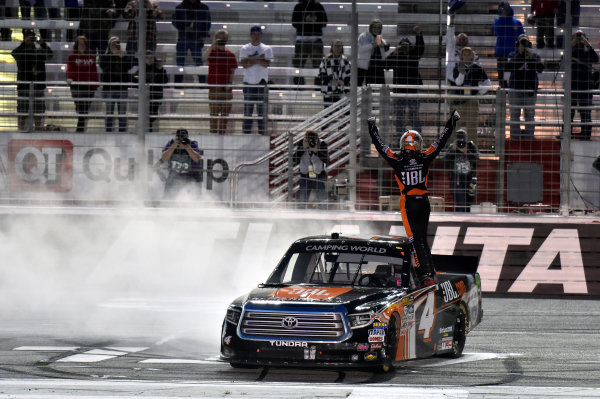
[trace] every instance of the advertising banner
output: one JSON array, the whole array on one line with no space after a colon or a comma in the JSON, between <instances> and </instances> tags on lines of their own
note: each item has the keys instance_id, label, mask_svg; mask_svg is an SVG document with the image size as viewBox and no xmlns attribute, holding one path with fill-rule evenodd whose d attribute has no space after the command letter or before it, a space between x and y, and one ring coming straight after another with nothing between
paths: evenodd
<instances>
[{"instance_id":1,"label":"advertising banner","mask_svg":"<svg viewBox=\"0 0 600 399\"><path fill-rule=\"evenodd\" d=\"M139 148L137 136L118 134L80 134L56 133L50 136L42 134L7 134L0 136L0 190L5 194L21 198L37 197L82 200L126 200L135 198L137 176L144 171L146 175L145 199L158 200L163 198L164 186L168 173L167 165L159 162L164 147L174 135L160 134L147 135L143 150ZM242 162L255 160L269 151L269 137L250 135L221 136L213 135L198 135L189 137L198 142L201 153L200 165L202 172L199 181L193 184L201 185L202 200L230 201L230 185L233 169ZM268 161L261 164L245 168L240 176L237 197L247 201L268 201ZM140 169L142 154L146 156L145 170Z\"/></svg>"}]
</instances>

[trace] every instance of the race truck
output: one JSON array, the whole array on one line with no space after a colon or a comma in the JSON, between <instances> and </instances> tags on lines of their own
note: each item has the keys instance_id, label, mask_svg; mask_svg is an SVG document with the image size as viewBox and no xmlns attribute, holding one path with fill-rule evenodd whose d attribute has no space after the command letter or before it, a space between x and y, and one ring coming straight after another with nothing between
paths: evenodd
<instances>
[{"instance_id":1,"label":"race truck","mask_svg":"<svg viewBox=\"0 0 600 399\"><path fill-rule=\"evenodd\" d=\"M437 272L437 284L422 288L415 287L414 263L411 245L406 237L377 236L373 237L345 236L333 233L329 236L316 236L299 239L292 244L267 280L249 293L234 300L228 307L222 328L221 341L221 358L235 367L280 366L311 367L372 367L386 373L401 361L436 356L461 357L468 332L481 322L482 316L480 277L477 272L477 258L452 256L434 256Z\"/></svg>"}]
</instances>

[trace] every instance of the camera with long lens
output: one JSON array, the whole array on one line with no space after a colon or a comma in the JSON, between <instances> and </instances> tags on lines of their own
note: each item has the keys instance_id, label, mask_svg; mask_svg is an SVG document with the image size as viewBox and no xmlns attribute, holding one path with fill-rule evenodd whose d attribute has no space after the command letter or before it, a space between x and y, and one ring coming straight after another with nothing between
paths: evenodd
<instances>
[{"instance_id":1,"label":"camera with long lens","mask_svg":"<svg viewBox=\"0 0 600 399\"><path fill-rule=\"evenodd\" d=\"M181 129L176 132L176 137L178 142L183 145L187 145L191 142L188 136L188 134L187 130Z\"/></svg>"},{"instance_id":2,"label":"camera with long lens","mask_svg":"<svg viewBox=\"0 0 600 399\"><path fill-rule=\"evenodd\" d=\"M458 148L462 148L461 149L466 147L466 140L459 139L456 143Z\"/></svg>"},{"instance_id":3,"label":"camera with long lens","mask_svg":"<svg viewBox=\"0 0 600 399\"><path fill-rule=\"evenodd\" d=\"M526 39L521 39L519 43L524 47L529 47L530 44L528 40Z\"/></svg>"},{"instance_id":4,"label":"camera with long lens","mask_svg":"<svg viewBox=\"0 0 600 399\"><path fill-rule=\"evenodd\" d=\"M312 138L310 138L309 140L308 138L308 143L310 148L316 147L316 139Z\"/></svg>"}]
</instances>

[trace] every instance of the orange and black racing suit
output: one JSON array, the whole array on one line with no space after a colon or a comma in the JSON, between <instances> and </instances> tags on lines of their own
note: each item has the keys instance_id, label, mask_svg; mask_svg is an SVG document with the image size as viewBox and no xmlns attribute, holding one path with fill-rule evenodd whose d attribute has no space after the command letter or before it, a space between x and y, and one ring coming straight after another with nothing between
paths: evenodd
<instances>
[{"instance_id":1,"label":"orange and black racing suit","mask_svg":"<svg viewBox=\"0 0 600 399\"><path fill-rule=\"evenodd\" d=\"M395 177L401 191L401 195L399 203L403 225L414 250L417 276L421 280L427 277L435 277L435 269L431 254L431 250L427 241L427 233L430 211L430 205L427 195L427 181L429 166L448 141L456 125L455 112L453 112L444 129L435 141L423 152L405 152L395 153L384 143L379 135L377 126L374 121L369 120L369 134L377 150L393 169L395 173Z\"/></svg>"}]
</instances>

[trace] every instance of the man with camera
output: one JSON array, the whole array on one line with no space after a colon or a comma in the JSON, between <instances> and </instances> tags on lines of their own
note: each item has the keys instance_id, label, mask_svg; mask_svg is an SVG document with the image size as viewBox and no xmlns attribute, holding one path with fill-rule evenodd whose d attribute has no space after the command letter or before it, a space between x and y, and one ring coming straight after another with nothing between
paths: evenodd
<instances>
[{"instance_id":1,"label":"man with camera","mask_svg":"<svg viewBox=\"0 0 600 399\"><path fill-rule=\"evenodd\" d=\"M454 196L454 204L456 212L470 212L470 206L476 202L477 184L476 171L479 158L479 153L477 147L473 141L468 141L467 134L462 128L456 131L456 139L453 144L444 157L445 167L450 171L451 185Z\"/></svg>"},{"instance_id":2,"label":"man with camera","mask_svg":"<svg viewBox=\"0 0 600 399\"><path fill-rule=\"evenodd\" d=\"M174 199L180 193L194 194L199 192L200 186L193 184L201 181L200 156L204 153L199 149L197 141L193 141L189 139L188 131L184 129L178 129L174 138L169 141L164 148L160 163L168 163L168 169L169 171L165 185L165 197L169 199Z\"/></svg>"},{"instance_id":3,"label":"man with camera","mask_svg":"<svg viewBox=\"0 0 600 399\"><path fill-rule=\"evenodd\" d=\"M34 122L36 131L41 131L43 127L43 115L45 112L45 103L43 99L44 95L46 76L46 62L53 56L53 52L42 37L36 37L34 31L30 29L23 29L23 42L17 47L11 53L17 64L17 90L18 98L17 102L18 122L18 129L22 132L28 130L27 125L28 114L30 113L30 97L33 97L33 106Z\"/></svg>"},{"instance_id":4,"label":"man with camera","mask_svg":"<svg viewBox=\"0 0 600 399\"><path fill-rule=\"evenodd\" d=\"M319 139L318 135L315 131L309 130L305 133L304 139L298 144L297 149L293 157L293 162L294 166L299 165L300 179L300 187L298 197L298 202L305 203L310 200L310 194L314 191L318 202L325 202L327 199L327 194L325 184L327 180L327 173L326 168L329 162L328 146L324 141Z\"/></svg>"},{"instance_id":5,"label":"man with camera","mask_svg":"<svg viewBox=\"0 0 600 399\"><path fill-rule=\"evenodd\" d=\"M510 139L518 138L533 139L535 127L534 121L538 84L538 74L542 72L544 67L540 57L532 51L532 45L527 36L523 34L518 37L515 51L510 53L507 64L507 70L511 75L507 86L511 89L508 94L509 107L510 111ZM520 120L521 110L524 114L525 124L525 128L522 133L520 129Z\"/></svg>"}]
</instances>

